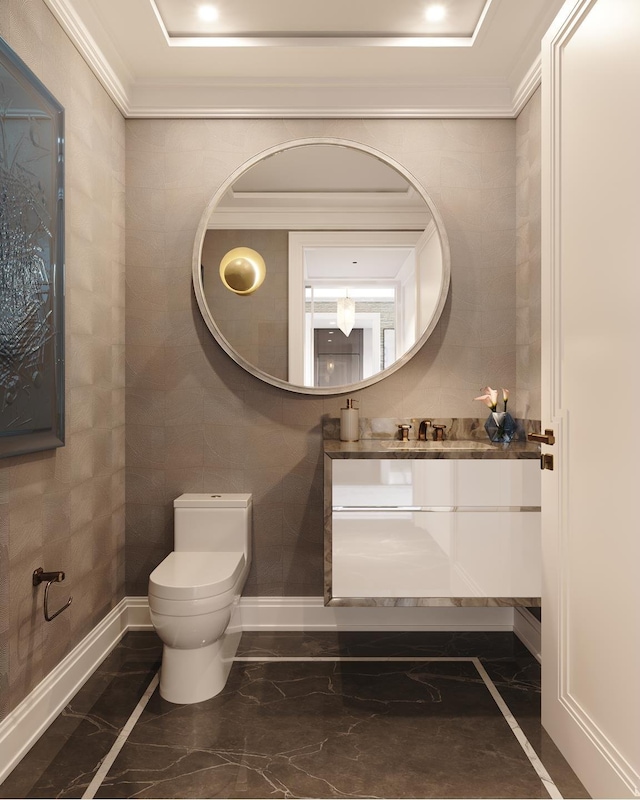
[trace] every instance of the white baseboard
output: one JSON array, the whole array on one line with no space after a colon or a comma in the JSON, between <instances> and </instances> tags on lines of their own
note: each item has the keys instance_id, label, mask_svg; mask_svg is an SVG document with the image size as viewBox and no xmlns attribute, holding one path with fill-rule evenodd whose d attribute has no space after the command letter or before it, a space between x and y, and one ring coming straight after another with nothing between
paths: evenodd
<instances>
[{"instance_id":1,"label":"white baseboard","mask_svg":"<svg viewBox=\"0 0 640 800\"><path fill-rule=\"evenodd\" d=\"M540 621L524 608L514 608L513 632L527 648L537 660L541 663L541 625Z\"/></svg>"},{"instance_id":2,"label":"white baseboard","mask_svg":"<svg viewBox=\"0 0 640 800\"><path fill-rule=\"evenodd\" d=\"M471 608L449 607L325 607L322 597L242 597L240 601L241 622L243 630L385 630L458 631L513 631L513 609L509 607L483 607Z\"/></svg>"},{"instance_id":3,"label":"white baseboard","mask_svg":"<svg viewBox=\"0 0 640 800\"><path fill-rule=\"evenodd\" d=\"M321 597L243 597L239 604L239 626L243 630L301 631L305 630L474 631L514 631L514 610L508 607L477 608L355 607L325 607ZM0 784L126 633L135 630L152 630L147 597L125 597L47 676L0 724L0 750L3 754L0 776Z\"/></svg>"},{"instance_id":4,"label":"white baseboard","mask_svg":"<svg viewBox=\"0 0 640 800\"><path fill-rule=\"evenodd\" d=\"M127 631L136 631L153 630L153 626L151 622L149 610L148 597L144 596L133 596L125 598L127 605Z\"/></svg>"},{"instance_id":5,"label":"white baseboard","mask_svg":"<svg viewBox=\"0 0 640 800\"><path fill-rule=\"evenodd\" d=\"M1 783L62 710L128 630L127 619L127 598L124 598L36 687L0 724L0 750L3 754L0 776Z\"/></svg>"},{"instance_id":6,"label":"white baseboard","mask_svg":"<svg viewBox=\"0 0 640 800\"><path fill-rule=\"evenodd\" d=\"M587 712L573 697L569 696L561 699L563 709L561 715L557 713L550 719L543 706L543 716L544 724L557 746L562 747L561 752L587 789L593 798L631 798L640 796L640 773L629 761L628 757L636 758L638 752L632 748L627 752L627 758ZM635 710L630 709L629 713L634 714ZM562 718L568 711L568 717Z\"/></svg>"}]
</instances>

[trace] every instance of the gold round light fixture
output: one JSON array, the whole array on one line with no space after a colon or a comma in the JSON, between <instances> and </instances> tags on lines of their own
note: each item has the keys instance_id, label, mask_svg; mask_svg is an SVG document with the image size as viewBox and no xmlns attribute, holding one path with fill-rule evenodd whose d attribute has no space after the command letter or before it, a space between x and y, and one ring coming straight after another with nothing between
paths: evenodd
<instances>
[{"instance_id":1,"label":"gold round light fixture","mask_svg":"<svg viewBox=\"0 0 640 800\"><path fill-rule=\"evenodd\" d=\"M250 295L260 287L266 277L266 267L263 257L256 251L247 247L237 247L227 252L220 262L220 276L223 283L229 290L238 295Z\"/></svg>"}]
</instances>

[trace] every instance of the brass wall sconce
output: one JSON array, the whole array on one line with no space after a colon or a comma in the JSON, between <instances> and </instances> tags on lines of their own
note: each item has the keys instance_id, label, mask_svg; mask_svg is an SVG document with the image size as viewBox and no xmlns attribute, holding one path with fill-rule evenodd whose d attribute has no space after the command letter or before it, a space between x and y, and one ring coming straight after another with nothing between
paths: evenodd
<instances>
[{"instance_id":1,"label":"brass wall sconce","mask_svg":"<svg viewBox=\"0 0 640 800\"><path fill-rule=\"evenodd\" d=\"M237 247L227 252L220 262L220 277L226 288L238 295L249 295L256 291L262 284L266 275L266 267L263 257L256 251L247 247Z\"/></svg>"}]
</instances>

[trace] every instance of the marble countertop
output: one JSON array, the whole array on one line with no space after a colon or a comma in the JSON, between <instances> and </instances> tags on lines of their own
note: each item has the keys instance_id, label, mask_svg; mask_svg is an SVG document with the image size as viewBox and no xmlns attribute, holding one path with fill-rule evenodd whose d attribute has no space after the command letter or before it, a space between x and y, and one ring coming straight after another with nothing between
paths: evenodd
<instances>
[{"instance_id":1,"label":"marble countertop","mask_svg":"<svg viewBox=\"0 0 640 800\"><path fill-rule=\"evenodd\" d=\"M508 444L495 444L488 441L469 440L421 441L412 440L408 442L385 439L364 439L357 442L344 442L337 440L324 440L324 452L331 459L377 459L381 458L396 459L536 459L540 457L540 446L534 443L515 441Z\"/></svg>"}]
</instances>

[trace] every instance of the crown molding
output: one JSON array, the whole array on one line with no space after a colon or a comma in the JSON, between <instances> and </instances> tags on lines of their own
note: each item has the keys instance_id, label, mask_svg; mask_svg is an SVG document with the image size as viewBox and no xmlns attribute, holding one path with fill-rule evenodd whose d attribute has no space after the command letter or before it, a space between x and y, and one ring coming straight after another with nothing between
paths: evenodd
<instances>
[{"instance_id":1,"label":"crown molding","mask_svg":"<svg viewBox=\"0 0 640 800\"><path fill-rule=\"evenodd\" d=\"M111 98L121 112L125 117L129 116L129 100L128 93L125 83L117 73L68 0L44 0L45 3ZM130 80L126 80L126 84L130 84Z\"/></svg>"},{"instance_id":2,"label":"crown molding","mask_svg":"<svg viewBox=\"0 0 640 800\"><path fill-rule=\"evenodd\" d=\"M539 53L538 55L518 86L514 94L512 108L513 106L513 116L517 117L536 90L541 84L542 73L541 56Z\"/></svg>"},{"instance_id":3,"label":"crown molding","mask_svg":"<svg viewBox=\"0 0 640 800\"><path fill-rule=\"evenodd\" d=\"M135 86L130 99L129 116L134 118L155 117L190 118L381 118L513 117L510 87L492 81L476 81L465 84L406 84L365 81L355 82L336 81L312 82L303 79L296 81L247 81L191 82L140 82Z\"/></svg>"},{"instance_id":4,"label":"crown molding","mask_svg":"<svg viewBox=\"0 0 640 800\"><path fill-rule=\"evenodd\" d=\"M263 118L344 118L421 119L444 118L515 118L540 83L540 57L535 61L514 93L508 85L491 80L479 80L465 84L451 82L438 84L361 82L257 81L174 81L170 82L134 81L121 63L115 68L73 8L71 0L43 0L53 14L124 117L133 119L156 118L194 119Z\"/></svg>"}]
</instances>

